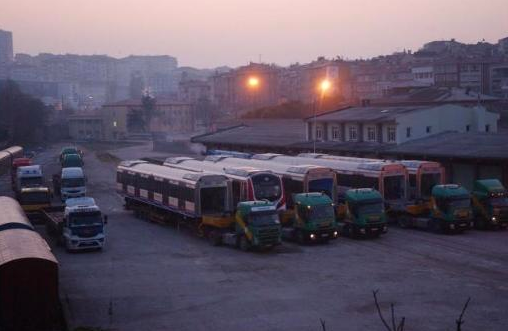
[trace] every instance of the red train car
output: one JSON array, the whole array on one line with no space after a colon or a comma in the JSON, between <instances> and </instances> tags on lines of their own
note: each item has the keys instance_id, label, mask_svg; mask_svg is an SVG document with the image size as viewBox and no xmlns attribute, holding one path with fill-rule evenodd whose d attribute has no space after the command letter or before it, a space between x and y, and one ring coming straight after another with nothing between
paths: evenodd
<instances>
[{"instance_id":1,"label":"red train car","mask_svg":"<svg viewBox=\"0 0 508 331\"><path fill-rule=\"evenodd\" d=\"M8 197L0 197L0 252L0 330L14 331L37 330L53 330L60 322L60 308L58 292L58 263L45 240L34 230L17 201Z\"/></svg>"}]
</instances>

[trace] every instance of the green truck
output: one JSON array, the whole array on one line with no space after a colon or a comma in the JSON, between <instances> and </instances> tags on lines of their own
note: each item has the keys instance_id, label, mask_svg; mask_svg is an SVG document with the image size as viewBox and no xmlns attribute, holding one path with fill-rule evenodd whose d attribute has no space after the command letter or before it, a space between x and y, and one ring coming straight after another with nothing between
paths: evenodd
<instances>
[{"instance_id":1,"label":"green truck","mask_svg":"<svg viewBox=\"0 0 508 331\"><path fill-rule=\"evenodd\" d=\"M293 195L294 207L294 216L282 229L282 235L284 239L292 240L296 240L299 244L303 244L311 242L326 242L331 239L338 238L338 232L333 201L326 194L315 192L313 193L301 193Z\"/></svg>"},{"instance_id":2,"label":"green truck","mask_svg":"<svg viewBox=\"0 0 508 331\"><path fill-rule=\"evenodd\" d=\"M84 153L76 147L68 146L61 148L60 157L60 163L62 163L64 159L65 156L71 154L78 154L82 159L84 155Z\"/></svg>"},{"instance_id":3,"label":"green truck","mask_svg":"<svg viewBox=\"0 0 508 331\"><path fill-rule=\"evenodd\" d=\"M432 190L429 208L429 214L424 217L410 217L402 218L398 221L401 227L411 227L420 228L436 232L461 232L473 227L473 213L471 205L471 199L469 191L463 187L457 184L446 184L444 185L435 185Z\"/></svg>"},{"instance_id":4,"label":"green truck","mask_svg":"<svg viewBox=\"0 0 508 331\"><path fill-rule=\"evenodd\" d=\"M222 223L222 226L217 225L213 220L203 219L203 225L209 229L208 237L213 245L225 244L239 247L242 250L247 251L253 249L269 249L281 243L281 224L279 218L279 214L274 204L267 201L249 201L238 203L233 221L228 224Z\"/></svg>"},{"instance_id":5,"label":"green truck","mask_svg":"<svg viewBox=\"0 0 508 331\"><path fill-rule=\"evenodd\" d=\"M495 179L484 179L475 181L472 196L473 209L476 228L482 229L493 228L508 228L508 193L499 180Z\"/></svg>"},{"instance_id":6,"label":"green truck","mask_svg":"<svg viewBox=\"0 0 508 331\"><path fill-rule=\"evenodd\" d=\"M387 219L382 196L379 191L369 188L361 188L357 189L351 189L346 191L344 197L344 203L341 203L338 208L338 226L342 235L351 237L366 236L378 237L382 234L387 232Z\"/></svg>"},{"instance_id":7,"label":"green truck","mask_svg":"<svg viewBox=\"0 0 508 331\"><path fill-rule=\"evenodd\" d=\"M61 163L62 168L77 167L81 168L84 164L82 157L78 154L68 154L64 155L62 160Z\"/></svg>"}]
</instances>

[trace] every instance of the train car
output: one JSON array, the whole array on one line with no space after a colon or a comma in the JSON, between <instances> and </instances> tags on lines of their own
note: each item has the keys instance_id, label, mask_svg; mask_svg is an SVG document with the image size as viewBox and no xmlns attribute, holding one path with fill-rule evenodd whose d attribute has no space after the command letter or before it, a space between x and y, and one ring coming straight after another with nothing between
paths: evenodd
<instances>
[{"instance_id":1,"label":"train car","mask_svg":"<svg viewBox=\"0 0 508 331\"><path fill-rule=\"evenodd\" d=\"M328 195L335 202L337 198L336 183L336 176L332 169L325 167L318 166L302 163L298 165L287 165L275 162L269 162L252 159L244 159L225 156L209 156L205 158L205 162L212 162L226 168L237 167L255 167L261 169L267 169L282 177L283 188L286 199L286 207L288 210L293 208L293 194L313 192L322 192Z\"/></svg>"},{"instance_id":2,"label":"train car","mask_svg":"<svg viewBox=\"0 0 508 331\"><path fill-rule=\"evenodd\" d=\"M239 158L250 159L252 155L251 153L240 152L236 151L220 150L215 150L211 149L213 150L207 150L206 155L222 155L235 157Z\"/></svg>"},{"instance_id":3,"label":"train car","mask_svg":"<svg viewBox=\"0 0 508 331\"><path fill-rule=\"evenodd\" d=\"M26 217L21 207L14 199L7 197L0 197L0 244L0 330L16 331L31 330L51 330L60 323L60 316L58 290L58 263L45 240L36 232Z\"/></svg>"},{"instance_id":4,"label":"train car","mask_svg":"<svg viewBox=\"0 0 508 331\"><path fill-rule=\"evenodd\" d=\"M408 174L408 180L407 191L408 199L413 200L422 199L426 200L430 199L432 188L436 185L445 184L445 169L440 163L432 161L416 160L390 160L389 162L402 164L407 170ZM358 162L363 162L367 161L372 162L380 162L380 159L339 156L315 153L304 153L297 155L302 157L328 159ZM384 162L387 160L381 160Z\"/></svg>"},{"instance_id":5,"label":"train car","mask_svg":"<svg viewBox=\"0 0 508 331\"><path fill-rule=\"evenodd\" d=\"M282 180L280 176L268 170L262 170L257 168L244 166L242 167L225 167L221 164L209 160L201 161L187 157L173 157L167 159L164 163L165 166L194 171L202 171L224 175L232 180L233 207L242 201L258 201L267 200L275 204L278 210L285 210L286 206Z\"/></svg>"},{"instance_id":6,"label":"train car","mask_svg":"<svg viewBox=\"0 0 508 331\"><path fill-rule=\"evenodd\" d=\"M203 217L222 215L229 213L233 210L231 202L231 182L226 176L196 171L190 171L152 164L145 161L136 160L134 161L123 161L117 168L117 191L125 197L126 205L128 209L139 204L149 205L163 210L168 218L180 218L192 223L199 224Z\"/></svg>"},{"instance_id":7,"label":"train car","mask_svg":"<svg viewBox=\"0 0 508 331\"><path fill-rule=\"evenodd\" d=\"M394 162L379 160L374 161L359 159L346 159L329 155L325 158L316 154L302 154L302 156L289 156L278 154L258 154L253 156L253 159L269 161L289 165L293 165L305 163L314 165L327 167L333 169L337 175L337 187L339 200L342 201L347 190L357 188L372 188L377 190L381 193L390 214L395 214L404 213L407 200L407 170L402 164Z\"/></svg>"},{"instance_id":8,"label":"train car","mask_svg":"<svg viewBox=\"0 0 508 331\"><path fill-rule=\"evenodd\" d=\"M411 160L402 160L401 163L405 166L408 171L409 193L409 199L414 200L420 199L429 200L432 194L432 188L436 185L445 184L445 169L440 163L431 161Z\"/></svg>"},{"instance_id":9,"label":"train car","mask_svg":"<svg viewBox=\"0 0 508 331\"><path fill-rule=\"evenodd\" d=\"M13 146L8 148L1 151L0 152L0 175L9 172L11 168L13 160L17 158L22 158L23 156L23 148L19 146Z\"/></svg>"}]
</instances>

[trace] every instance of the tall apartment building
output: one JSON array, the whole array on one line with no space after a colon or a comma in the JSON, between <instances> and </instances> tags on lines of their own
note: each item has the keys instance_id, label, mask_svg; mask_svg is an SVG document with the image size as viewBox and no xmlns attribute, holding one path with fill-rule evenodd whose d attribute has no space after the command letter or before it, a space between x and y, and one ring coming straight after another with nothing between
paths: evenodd
<instances>
[{"instance_id":1,"label":"tall apartment building","mask_svg":"<svg viewBox=\"0 0 508 331\"><path fill-rule=\"evenodd\" d=\"M13 62L14 57L13 56L13 41L12 32L3 30L0 30L0 65L4 64L8 64L12 62Z\"/></svg>"}]
</instances>

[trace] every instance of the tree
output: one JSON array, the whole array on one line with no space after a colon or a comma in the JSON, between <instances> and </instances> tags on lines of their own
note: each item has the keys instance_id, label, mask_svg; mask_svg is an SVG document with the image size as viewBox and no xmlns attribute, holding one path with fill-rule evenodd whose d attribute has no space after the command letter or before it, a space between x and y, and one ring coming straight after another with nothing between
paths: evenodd
<instances>
[{"instance_id":1,"label":"tree","mask_svg":"<svg viewBox=\"0 0 508 331\"><path fill-rule=\"evenodd\" d=\"M127 128L129 132L134 132L138 133L145 132L146 130L146 123L144 119L143 112L142 110L138 109L132 108L127 115Z\"/></svg>"},{"instance_id":2,"label":"tree","mask_svg":"<svg viewBox=\"0 0 508 331\"><path fill-rule=\"evenodd\" d=\"M141 100L143 115L145 123L149 125L151 122L152 118L160 114L156 111L156 99L147 92L146 92L142 94Z\"/></svg>"},{"instance_id":3,"label":"tree","mask_svg":"<svg viewBox=\"0 0 508 331\"><path fill-rule=\"evenodd\" d=\"M14 81L9 80L4 85L0 92L0 132L4 132L8 141L12 143L32 143L40 140L46 127L46 122L49 110L40 100L22 92Z\"/></svg>"}]
</instances>

